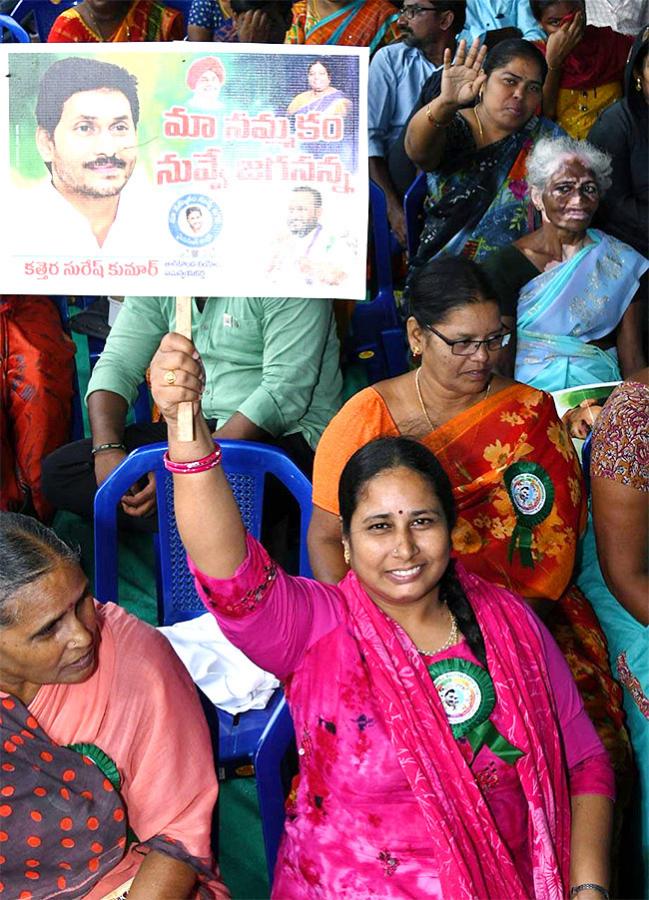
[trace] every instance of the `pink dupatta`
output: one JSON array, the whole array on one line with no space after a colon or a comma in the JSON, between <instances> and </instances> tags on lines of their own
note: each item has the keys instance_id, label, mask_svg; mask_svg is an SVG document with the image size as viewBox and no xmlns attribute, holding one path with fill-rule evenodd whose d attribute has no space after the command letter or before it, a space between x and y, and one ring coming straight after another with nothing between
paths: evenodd
<instances>
[{"instance_id":1,"label":"pink dupatta","mask_svg":"<svg viewBox=\"0 0 649 900\"><path fill-rule=\"evenodd\" d=\"M452 733L437 693L430 690L430 673L406 633L372 602L354 575L350 572L341 585L346 602L350 629L357 639L369 680L382 699L386 727L400 763L428 825L444 896L454 898L526 898L526 892L476 781ZM541 640L517 597L475 576L456 563L456 570L481 627L484 636L489 670L501 710L509 723L504 736L525 754L515 764L528 805L535 896L544 900L560 900L565 896L569 877L570 808L556 713Z\"/></svg>"}]
</instances>

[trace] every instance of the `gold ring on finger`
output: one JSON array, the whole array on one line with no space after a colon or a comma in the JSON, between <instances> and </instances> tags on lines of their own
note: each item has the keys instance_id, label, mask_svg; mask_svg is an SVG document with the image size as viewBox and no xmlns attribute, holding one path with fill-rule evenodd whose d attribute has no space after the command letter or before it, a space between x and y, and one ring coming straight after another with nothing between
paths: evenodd
<instances>
[{"instance_id":1,"label":"gold ring on finger","mask_svg":"<svg viewBox=\"0 0 649 900\"><path fill-rule=\"evenodd\" d=\"M168 370L165 374L164 379L167 385L174 385L176 382L176 372L173 370Z\"/></svg>"}]
</instances>

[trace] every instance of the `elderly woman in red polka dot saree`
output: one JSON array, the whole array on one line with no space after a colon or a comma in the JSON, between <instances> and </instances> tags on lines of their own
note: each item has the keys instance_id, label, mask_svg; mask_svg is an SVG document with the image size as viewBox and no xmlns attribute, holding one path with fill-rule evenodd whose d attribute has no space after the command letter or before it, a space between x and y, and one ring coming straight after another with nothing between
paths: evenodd
<instances>
[{"instance_id":1,"label":"elderly woman in red polka dot saree","mask_svg":"<svg viewBox=\"0 0 649 900\"><path fill-rule=\"evenodd\" d=\"M113 900L128 893L129 900L157 896L227 898L210 852L211 819L217 788L209 736L194 686L164 636L115 605L96 603L73 553L39 522L17 514L2 513L0 517L0 887L4 896L26 900L50 897Z\"/></svg>"}]
</instances>

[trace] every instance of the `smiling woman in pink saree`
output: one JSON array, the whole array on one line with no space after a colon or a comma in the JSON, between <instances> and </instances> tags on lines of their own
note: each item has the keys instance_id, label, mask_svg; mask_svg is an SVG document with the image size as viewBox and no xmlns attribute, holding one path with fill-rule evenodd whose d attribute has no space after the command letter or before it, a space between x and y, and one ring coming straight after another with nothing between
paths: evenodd
<instances>
[{"instance_id":1,"label":"smiling woman in pink saree","mask_svg":"<svg viewBox=\"0 0 649 900\"><path fill-rule=\"evenodd\" d=\"M273 893L275 897L379 896L385 898L531 897L559 900L573 887L580 900L607 897L612 777L609 761L588 719L566 665L548 633L522 601L450 562L450 531L455 516L450 485L439 463L425 447L407 438L381 439L356 452L341 475L340 496L344 543L352 571L336 586L286 575L245 530L198 403L203 384L200 363L190 342L175 333L165 338L150 370L154 397L170 428L168 467L173 473L176 515L200 595L231 641L283 680L296 731L301 778L278 857ZM176 439L177 406L181 401L194 401L196 440L183 444Z\"/></svg>"}]
</instances>

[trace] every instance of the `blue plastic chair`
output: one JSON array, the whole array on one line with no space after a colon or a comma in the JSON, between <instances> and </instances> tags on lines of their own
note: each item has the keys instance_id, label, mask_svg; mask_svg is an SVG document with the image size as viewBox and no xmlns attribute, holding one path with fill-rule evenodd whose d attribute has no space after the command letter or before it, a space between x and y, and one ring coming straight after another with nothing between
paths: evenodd
<instances>
[{"instance_id":1,"label":"blue plastic chair","mask_svg":"<svg viewBox=\"0 0 649 900\"><path fill-rule=\"evenodd\" d=\"M62 12L77 4L80 0L61 0L57 4L48 0L18 0L11 13L12 17L23 25L31 15L34 22L37 37L40 42L46 42L50 31L54 22Z\"/></svg>"},{"instance_id":2,"label":"blue plastic chair","mask_svg":"<svg viewBox=\"0 0 649 900\"><path fill-rule=\"evenodd\" d=\"M204 614L205 610L195 590L193 579L186 564L185 551L177 530L173 508L173 481L163 464L163 455L168 446L162 442L136 449L118 466L97 492L95 502L95 587L97 598L102 601L118 600L117 531L116 510L123 494L140 478L148 472L154 472L156 477L156 495L158 512L159 576L158 594L162 624L169 625ZM299 571L301 575L311 576L306 540L311 511L311 486L307 478L281 450L264 444L224 440L220 442L223 452L223 465L238 503L246 529L255 537L260 538L265 475L271 474L284 484L298 502L301 514Z\"/></svg>"},{"instance_id":3,"label":"blue plastic chair","mask_svg":"<svg viewBox=\"0 0 649 900\"><path fill-rule=\"evenodd\" d=\"M370 384L405 372L408 368L408 362L405 331L399 315L393 289L391 261L391 241L387 215L387 205L384 193L380 187L370 180L370 217L373 247L374 268L377 281L376 293L370 302L356 304L351 322L351 331L346 348L348 357L363 364Z\"/></svg>"},{"instance_id":4,"label":"blue plastic chair","mask_svg":"<svg viewBox=\"0 0 649 900\"><path fill-rule=\"evenodd\" d=\"M424 211L424 201L427 194L427 182L425 173L421 172L414 180L405 194L403 203L406 221L407 245L407 250L410 258L416 255L425 218Z\"/></svg>"},{"instance_id":5,"label":"blue plastic chair","mask_svg":"<svg viewBox=\"0 0 649 900\"><path fill-rule=\"evenodd\" d=\"M30 36L20 24L11 16L0 14L0 32L1 34L3 29L7 31L11 37L11 42L24 43L30 43Z\"/></svg>"},{"instance_id":6,"label":"blue plastic chair","mask_svg":"<svg viewBox=\"0 0 649 900\"><path fill-rule=\"evenodd\" d=\"M118 600L117 532L116 511L119 500L132 484L148 472L155 472L158 513L157 558L158 594L163 624L168 625L204 614L205 610L196 592L177 529L173 509L173 481L162 463L167 444L161 443L135 449L114 471L98 490L95 500L95 596L102 602ZM234 717L219 708L219 767L238 760L248 760L254 764L269 876L271 880L282 830L284 796L280 773L280 763L293 736L292 720L282 691L278 689L265 710L252 710ZM256 537L260 537L265 475L271 474L281 481L296 499L301 512L299 574L311 577L306 539L311 512L311 486L307 478L281 450L263 444L225 440L220 442L223 452L223 466L235 495L247 530Z\"/></svg>"}]
</instances>

